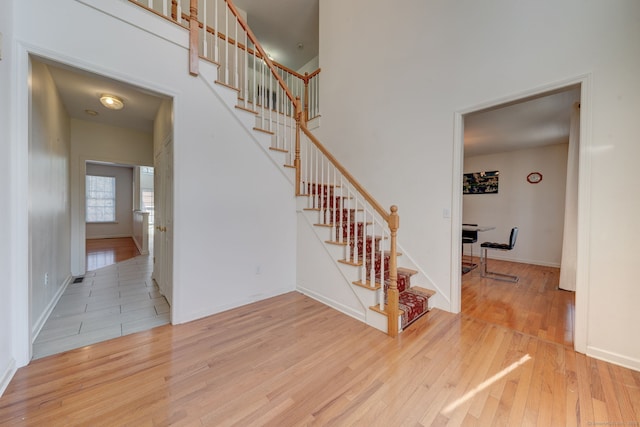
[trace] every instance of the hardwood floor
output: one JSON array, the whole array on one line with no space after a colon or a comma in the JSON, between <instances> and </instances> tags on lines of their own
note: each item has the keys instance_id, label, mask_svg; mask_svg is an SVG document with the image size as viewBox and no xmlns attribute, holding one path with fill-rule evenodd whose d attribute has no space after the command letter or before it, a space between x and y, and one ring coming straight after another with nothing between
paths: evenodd
<instances>
[{"instance_id":1,"label":"hardwood floor","mask_svg":"<svg viewBox=\"0 0 640 427\"><path fill-rule=\"evenodd\" d=\"M575 293L558 289L560 270L556 268L494 260L490 260L491 270L520 276L518 283L510 283L481 277L480 266L469 273L462 275L462 312L472 317L496 324L547 340L573 347L575 304ZM480 263L476 257L475 262Z\"/></svg>"},{"instance_id":2,"label":"hardwood floor","mask_svg":"<svg viewBox=\"0 0 640 427\"><path fill-rule=\"evenodd\" d=\"M296 291L183 325L165 326L35 361L19 370L0 401L0 425L102 425L248 426L261 425L284 426L323 425L348 426L457 426L532 425L547 426L604 425L637 426L640 419L640 373L575 353L570 347L464 314L452 314L434 308L395 340Z\"/></svg>"},{"instance_id":3,"label":"hardwood floor","mask_svg":"<svg viewBox=\"0 0 640 427\"><path fill-rule=\"evenodd\" d=\"M128 237L126 238L86 239L86 269L90 271L131 259L140 254L132 238Z\"/></svg>"}]
</instances>

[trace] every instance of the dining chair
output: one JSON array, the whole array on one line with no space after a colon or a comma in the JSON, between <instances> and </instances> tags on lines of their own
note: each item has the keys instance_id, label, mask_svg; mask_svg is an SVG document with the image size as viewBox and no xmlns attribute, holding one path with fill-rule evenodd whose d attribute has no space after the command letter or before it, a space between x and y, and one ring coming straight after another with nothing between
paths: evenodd
<instances>
[{"instance_id":1,"label":"dining chair","mask_svg":"<svg viewBox=\"0 0 640 427\"><path fill-rule=\"evenodd\" d=\"M478 241L478 230L466 230L462 229L462 246L463 264L467 264L472 266L476 266L473 262L473 244ZM464 262L464 244L470 244L470 255L469 262ZM466 223L461 225L465 226L476 226L479 224L471 224Z\"/></svg>"},{"instance_id":2,"label":"dining chair","mask_svg":"<svg viewBox=\"0 0 640 427\"><path fill-rule=\"evenodd\" d=\"M485 242L481 244L481 263L483 267L481 272L481 276L497 280L512 282L519 282L519 277L515 275L511 275L497 272L488 271L488 260L487 253L488 249L492 249L504 251L509 251L513 249L516 243L518 232L518 227L512 227L508 243L503 243Z\"/></svg>"}]
</instances>

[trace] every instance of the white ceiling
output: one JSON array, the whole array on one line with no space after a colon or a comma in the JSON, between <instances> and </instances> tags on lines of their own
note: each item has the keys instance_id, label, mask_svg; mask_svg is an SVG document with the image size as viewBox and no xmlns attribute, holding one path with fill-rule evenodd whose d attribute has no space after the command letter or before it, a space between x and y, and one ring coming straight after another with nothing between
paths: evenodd
<instances>
[{"instance_id":1,"label":"white ceiling","mask_svg":"<svg viewBox=\"0 0 640 427\"><path fill-rule=\"evenodd\" d=\"M580 100L580 87L572 87L564 90L531 98L490 109L464 115L464 153L465 157L489 154L568 142L571 110L574 103Z\"/></svg>"},{"instance_id":2,"label":"white ceiling","mask_svg":"<svg viewBox=\"0 0 640 427\"><path fill-rule=\"evenodd\" d=\"M275 61L292 69L297 70L318 55L319 33L319 0L234 0L234 4L247 13L248 24L267 53L272 56ZM302 48L298 47L301 42Z\"/></svg>"},{"instance_id":3,"label":"white ceiling","mask_svg":"<svg viewBox=\"0 0 640 427\"><path fill-rule=\"evenodd\" d=\"M37 58L33 59L44 63L48 66L62 102L71 117L88 121L133 129L146 132L152 132L154 119L163 98L157 94L124 82ZM102 94L109 94L114 95L122 99L124 103L124 109L116 111L107 109L100 103L99 99ZM87 114L86 110L96 111L99 115L93 116Z\"/></svg>"}]
</instances>

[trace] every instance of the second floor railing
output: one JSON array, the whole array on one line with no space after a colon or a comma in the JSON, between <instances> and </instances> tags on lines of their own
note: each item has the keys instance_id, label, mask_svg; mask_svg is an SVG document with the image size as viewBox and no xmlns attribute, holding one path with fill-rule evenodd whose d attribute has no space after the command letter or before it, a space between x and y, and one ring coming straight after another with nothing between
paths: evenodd
<instances>
[{"instance_id":1,"label":"second floor railing","mask_svg":"<svg viewBox=\"0 0 640 427\"><path fill-rule=\"evenodd\" d=\"M245 22L241 12L231 3L221 0L128 0L188 29L192 29L191 42L196 48L192 49L191 72L197 75L197 57L214 62L219 65L219 82L234 88L240 92L240 96L245 102L244 106L255 110L262 107L274 109L278 107L278 113L294 114L292 109L285 110L285 104L280 98L276 104L276 91L271 85L270 72L264 66L266 54L257 49L238 17ZM302 99L306 119L310 120L320 115L319 91L320 77L320 69L310 73L302 74L283 65L271 60L278 74L289 88L293 96Z\"/></svg>"}]
</instances>

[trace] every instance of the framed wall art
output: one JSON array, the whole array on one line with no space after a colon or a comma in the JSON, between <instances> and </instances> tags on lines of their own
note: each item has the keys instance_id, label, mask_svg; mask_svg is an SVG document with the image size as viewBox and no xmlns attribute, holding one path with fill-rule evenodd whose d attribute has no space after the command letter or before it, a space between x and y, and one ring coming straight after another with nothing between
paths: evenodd
<instances>
[{"instance_id":1,"label":"framed wall art","mask_svg":"<svg viewBox=\"0 0 640 427\"><path fill-rule=\"evenodd\" d=\"M499 171L482 171L484 172L466 173L463 177L463 194L493 194L498 193L499 183Z\"/></svg>"}]
</instances>

